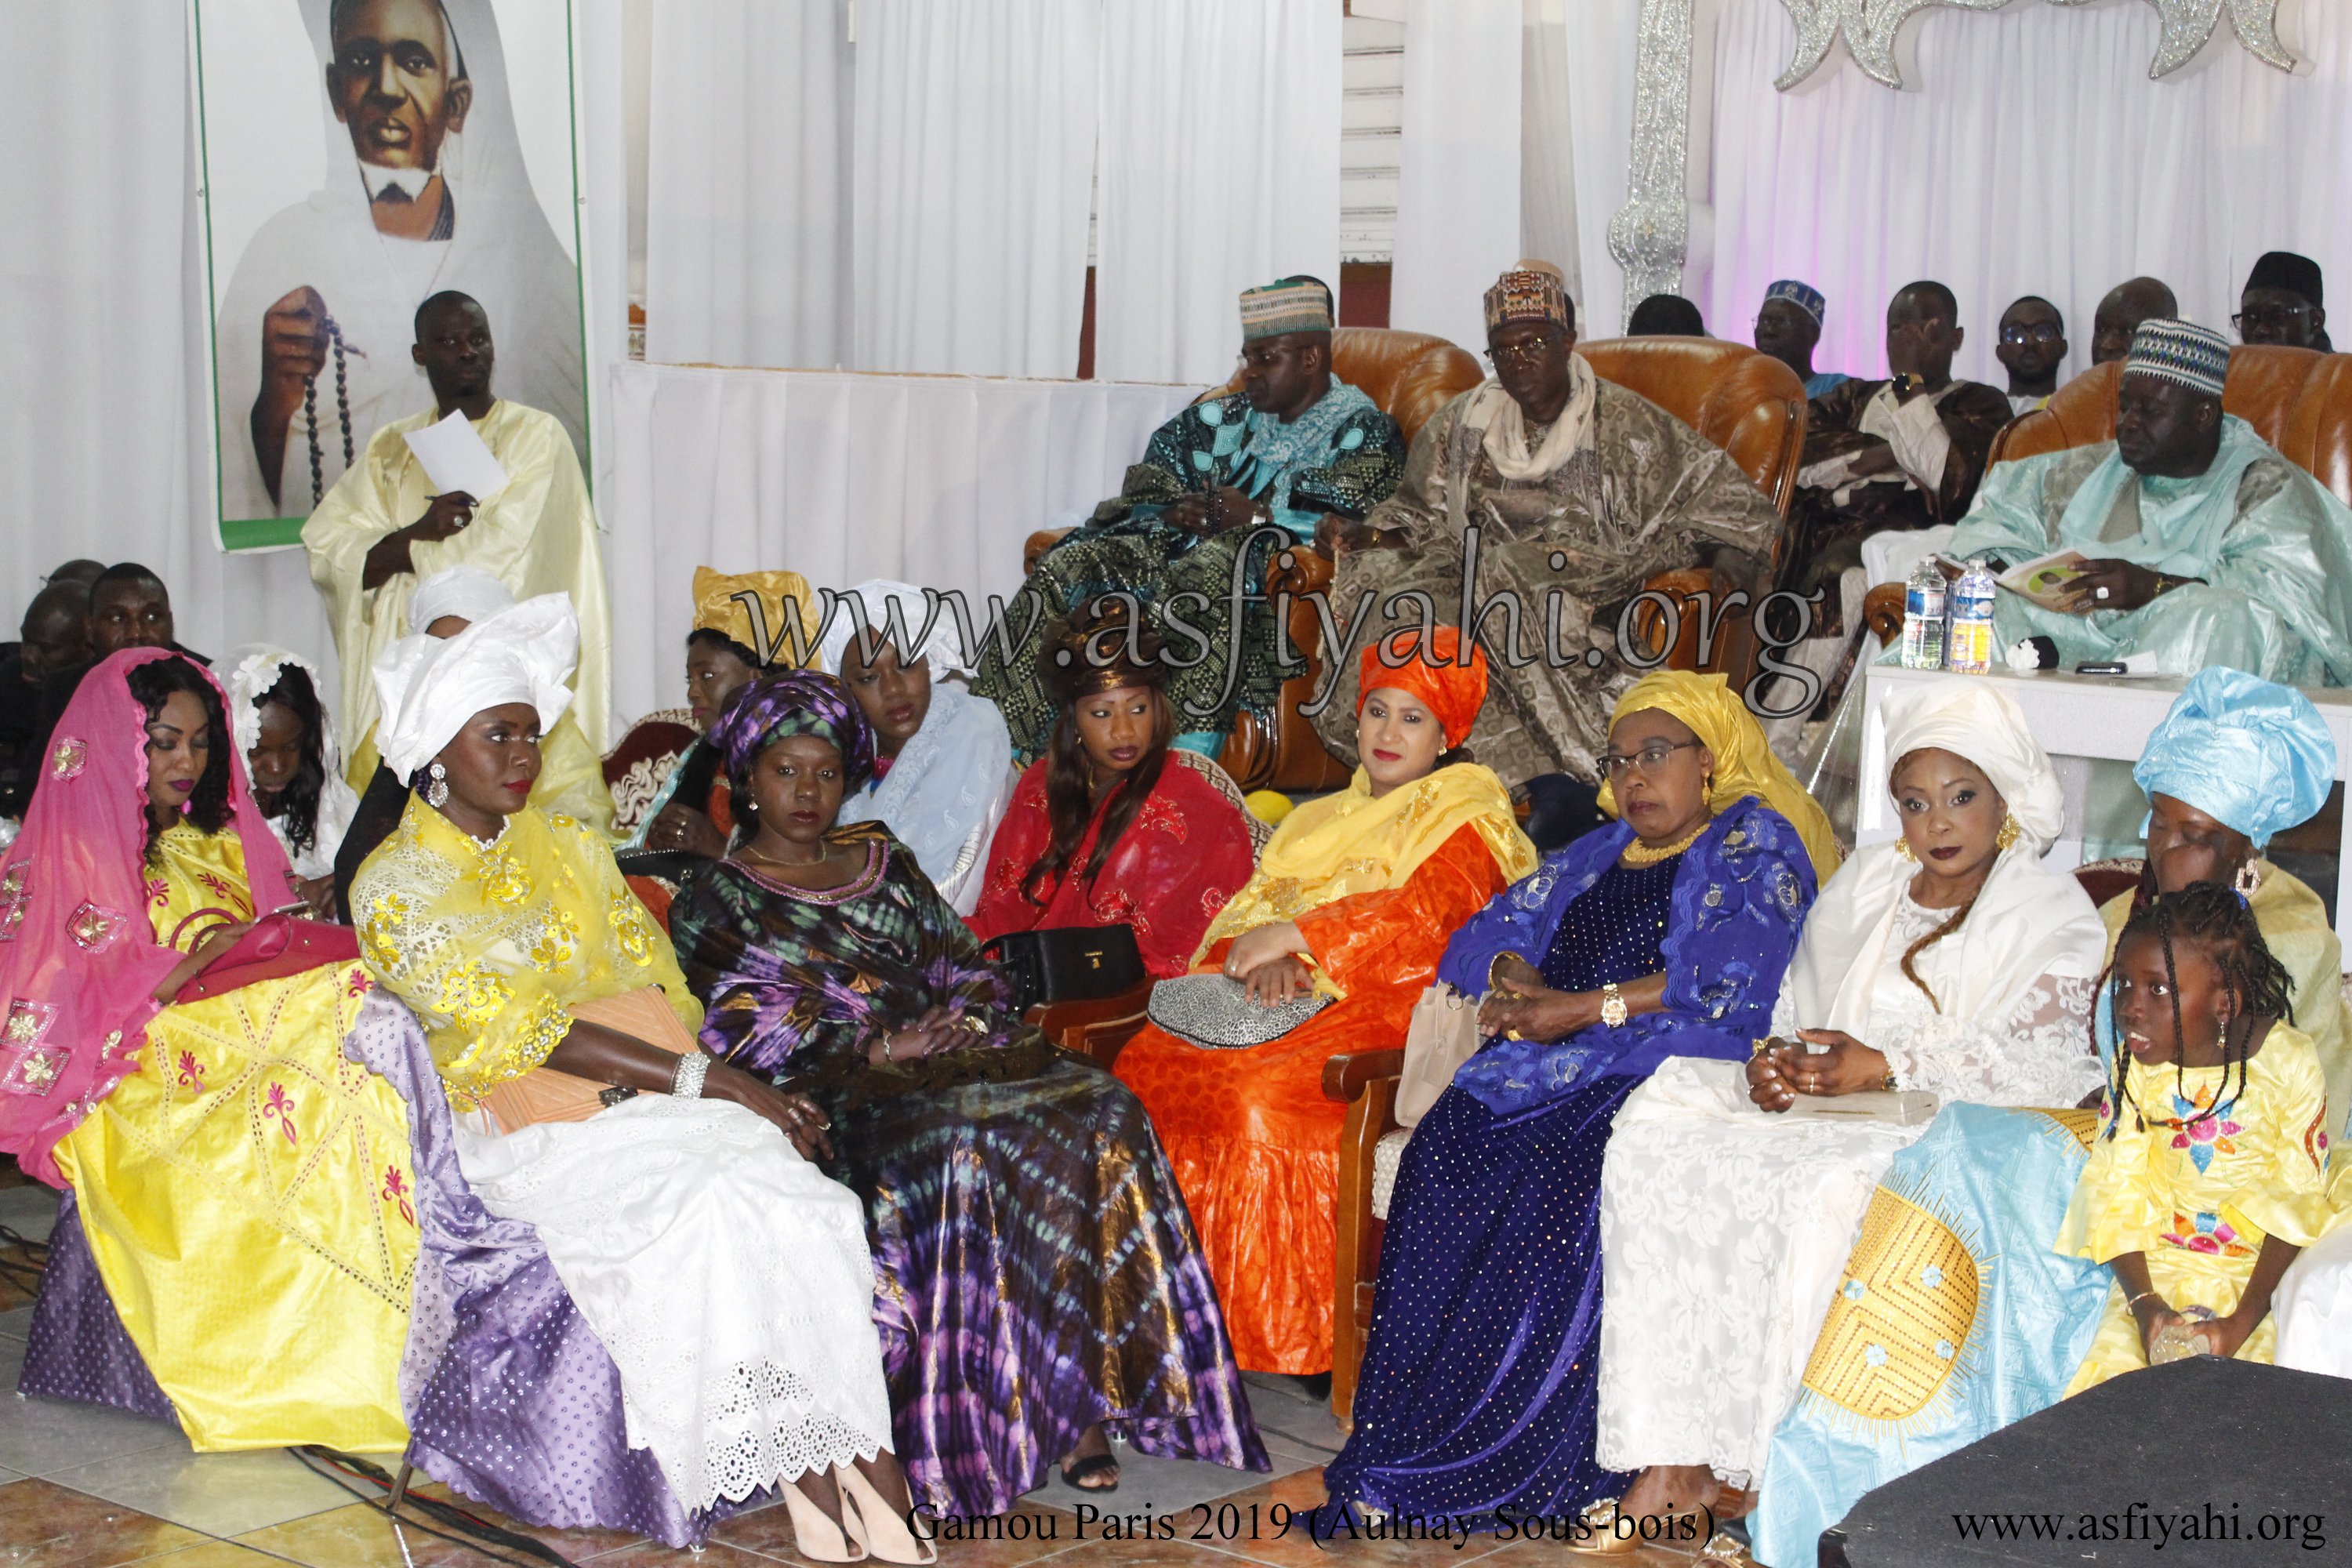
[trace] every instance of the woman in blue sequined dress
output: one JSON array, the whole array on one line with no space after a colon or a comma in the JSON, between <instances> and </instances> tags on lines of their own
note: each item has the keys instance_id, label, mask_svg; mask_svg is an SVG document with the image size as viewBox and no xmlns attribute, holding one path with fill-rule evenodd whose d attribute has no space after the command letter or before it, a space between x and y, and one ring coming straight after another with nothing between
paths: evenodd
<instances>
[{"instance_id":1,"label":"woman in blue sequined dress","mask_svg":"<svg viewBox=\"0 0 2352 1568\"><path fill-rule=\"evenodd\" d=\"M1766 1026L1805 910L1837 858L1826 818L1769 751L1760 730L1721 678L1660 671L1629 689L1612 718L1602 808L1622 820L1569 844L1454 937L1439 976L1465 994L1485 994L1480 1026L1491 1037L1419 1124L1402 1158L1381 1259L1374 1319L1354 1406L1354 1434L1325 1474L1332 1502L1390 1514L1448 1515L1485 1529L1509 1518L1561 1517L1620 1486L1592 1460L1601 1283L1597 1193L1610 1121L1629 1094L1669 1055L1743 1058ZM1344 1510L1331 1508L1317 1522L1330 1529Z\"/></svg>"}]
</instances>

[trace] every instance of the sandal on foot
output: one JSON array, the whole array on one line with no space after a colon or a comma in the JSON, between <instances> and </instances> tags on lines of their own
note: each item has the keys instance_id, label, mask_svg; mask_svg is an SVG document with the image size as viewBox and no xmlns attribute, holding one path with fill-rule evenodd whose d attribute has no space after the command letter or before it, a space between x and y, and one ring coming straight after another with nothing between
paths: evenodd
<instances>
[{"instance_id":1,"label":"sandal on foot","mask_svg":"<svg viewBox=\"0 0 2352 1568\"><path fill-rule=\"evenodd\" d=\"M1602 1499L1585 1507L1579 1514L1580 1531L1565 1544L1568 1552L1587 1555L1613 1555L1632 1553L1643 1545L1638 1531L1628 1519L1622 1523L1617 1499Z\"/></svg>"},{"instance_id":2,"label":"sandal on foot","mask_svg":"<svg viewBox=\"0 0 2352 1568\"><path fill-rule=\"evenodd\" d=\"M870 1481L854 1464L838 1467L845 1527L856 1545L875 1560L912 1568L925 1568L937 1562L937 1551L930 1540L912 1533L909 1519L893 1510Z\"/></svg>"},{"instance_id":3,"label":"sandal on foot","mask_svg":"<svg viewBox=\"0 0 2352 1568\"><path fill-rule=\"evenodd\" d=\"M1066 1468L1058 1468L1058 1472L1064 1483L1079 1491L1100 1495L1116 1491L1118 1482L1115 1478L1108 1486L1088 1486L1084 1484L1087 1479L1107 1470L1117 1471L1119 1462L1115 1454L1104 1453L1078 1459Z\"/></svg>"},{"instance_id":4,"label":"sandal on foot","mask_svg":"<svg viewBox=\"0 0 2352 1568\"><path fill-rule=\"evenodd\" d=\"M1693 1560L1692 1568L1758 1568L1746 1545L1736 1537L1727 1532L1718 1532L1709 1539L1698 1555Z\"/></svg>"}]
</instances>

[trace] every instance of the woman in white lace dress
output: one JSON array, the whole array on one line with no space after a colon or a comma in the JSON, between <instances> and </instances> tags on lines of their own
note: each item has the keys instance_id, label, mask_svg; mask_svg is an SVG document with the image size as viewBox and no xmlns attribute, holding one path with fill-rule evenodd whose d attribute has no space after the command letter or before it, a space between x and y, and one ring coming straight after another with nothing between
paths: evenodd
<instances>
[{"instance_id":1,"label":"woman in white lace dress","mask_svg":"<svg viewBox=\"0 0 2352 1568\"><path fill-rule=\"evenodd\" d=\"M1629 1515L1717 1506L1722 1485L1751 1486L1800 1376L1872 1192L1895 1152L1927 1129L1874 1118L1788 1114L1796 1104L1884 1088L2000 1105L2073 1105L2100 1086L2087 1021L2105 939L2095 908L2072 876L2039 864L2062 827L2061 792L2051 765L2010 699L1983 684L1958 677L1893 694L1884 708L1901 839L1860 850L1823 889L1808 919L1773 1016L1775 1044L1745 1064L1671 1059L1616 1118L1601 1183L1604 1297L1596 1458L1609 1469L1645 1472L1622 1504Z\"/></svg>"}]
</instances>

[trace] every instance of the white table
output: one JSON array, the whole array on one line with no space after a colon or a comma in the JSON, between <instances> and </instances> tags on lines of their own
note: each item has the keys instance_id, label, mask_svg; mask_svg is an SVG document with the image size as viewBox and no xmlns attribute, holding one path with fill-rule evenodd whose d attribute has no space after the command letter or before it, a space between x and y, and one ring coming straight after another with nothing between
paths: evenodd
<instances>
[{"instance_id":1,"label":"white table","mask_svg":"<svg viewBox=\"0 0 2352 1568\"><path fill-rule=\"evenodd\" d=\"M1871 664L1867 668L1856 833L1857 846L1891 840L1899 834L1889 795L1870 781L1885 781L1889 764L1882 709L1886 694L1901 686L1949 679L1980 680L1996 684L2017 702L2034 738L2052 756L2066 797L2066 834L2045 857L2053 866L2079 865L2090 760L2137 761L2150 734L2186 685L2184 679L2095 677L2053 671L1967 676ZM2305 690L2335 738L2338 781L2352 777L2352 688ZM2336 910L2352 911L2352 810L2347 810L2339 856Z\"/></svg>"}]
</instances>

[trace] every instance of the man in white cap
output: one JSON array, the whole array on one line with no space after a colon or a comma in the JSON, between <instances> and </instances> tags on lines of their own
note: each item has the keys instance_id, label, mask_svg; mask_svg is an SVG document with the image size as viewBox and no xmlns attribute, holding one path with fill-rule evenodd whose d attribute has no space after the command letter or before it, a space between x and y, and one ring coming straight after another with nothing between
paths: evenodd
<instances>
[{"instance_id":1,"label":"man in white cap","mask_svg":"<svg viewBox=\"0 0 2352 1568\"><path fill-rule=\"evenodd\" d=\"M2003 464L1992 470L1948 548L1955 557L1991 556L2011 568L2068 549L2084 557L2084 570L2037 600L2003 585L1996 602L1996 637L2002 646L2037 635L2053 639L2062 667L2119 660L2146 648L2167 675L2187 675L2221 664L2294 687L2352 684L2352 510L2221 406L2231 347L2220 333L2179 319L2153 319L2140 325L2117 384L2116 439Z\"/></svg>"}]
</instances>

